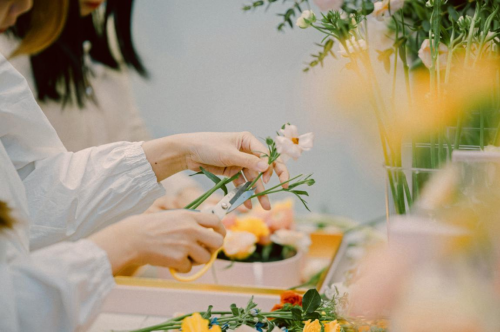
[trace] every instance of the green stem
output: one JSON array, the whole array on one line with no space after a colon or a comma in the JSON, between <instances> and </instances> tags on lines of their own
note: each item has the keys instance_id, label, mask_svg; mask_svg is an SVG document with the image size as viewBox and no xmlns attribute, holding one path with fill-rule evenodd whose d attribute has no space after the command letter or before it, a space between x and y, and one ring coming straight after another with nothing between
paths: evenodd
<instances>
[{"instance_id":1,"label":"green stem","mask_svg":"<svg viewBox=\"0 0 500 332\"><path fill-rule=\"evenodd\" d=\"M465 64L467 67L470 58L472 43L476 21L480 11L480 7L478 3L473 17L474 18L472 18L468 34L465 60Z\"/></svg>"}]
</instances>

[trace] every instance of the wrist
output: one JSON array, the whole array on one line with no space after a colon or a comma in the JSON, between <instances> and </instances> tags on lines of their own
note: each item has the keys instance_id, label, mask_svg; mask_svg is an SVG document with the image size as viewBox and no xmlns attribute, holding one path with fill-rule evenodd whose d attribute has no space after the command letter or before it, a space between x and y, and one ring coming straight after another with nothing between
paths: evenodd
<instances>
[{"instance_id":1,"label":"wrist","mask_svg":"<svg viewBox=\"0 0 500 332\"><path fill-rule=\"evenodd\" d=\"M140 259L139 254L136 249L137 247L134 243L134 232L129 230L126 221L123 221L107 228L87 238L100 248L106 252L114 275L120 271L130 266L139 264Z\"/></svg>"},{"instance_id":2,"label":"wrist","mask_svg":"<svg viewBox=\"0 0 500 332\"><path fill-rule=\"evenodd\" d=\"M183 142L182 135L173 135L149 141L143 143L142 147L147 158L159 182L183 170L187 169L186 159L189 149L187 145Z\"/></svg>"}]
</instances>

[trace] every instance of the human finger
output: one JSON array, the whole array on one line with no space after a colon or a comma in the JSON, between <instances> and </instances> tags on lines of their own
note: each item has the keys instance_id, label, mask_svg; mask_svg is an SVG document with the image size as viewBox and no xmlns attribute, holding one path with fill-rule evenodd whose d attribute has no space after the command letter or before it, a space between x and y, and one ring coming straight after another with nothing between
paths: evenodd
<instances>
[{"instance_id":1,"label":"human finger","mask_svg":"<svg viewBox=\"0 0 500 332\"><path fill-rule=\"evenodd\" d=\"M274 164L274 169L281 183L288 181L290 177L288 169L281 159L278 159ZM281 186L286 189L289 187L289 183L285 184Z\"/></svg>"},{"instance_id":2,"label":"human finger","mask_svg":"<svg viewBox=\"0 0 500 332\"><path fill-rule=\"evenodd\" d=\"M169 267L174 269L181 273L187 273L191 271L192 267L192 263L188 257L186 256L183 257L179 259L175 259Z\"/></svg>"},{"instance_id":3,"label":"human finger","mask_svg":"<svg viewBox=\"0 0 500 332\"><path fill-rule=\"evenodd\" d=\"M205 246L206 248L212 252L221 248L224 242L224 238L221 234L217 233L205 228L202 228L198 230L197 241L201 244Z\"/></svg>"},{"instance_id":4,"label":"human finger","mask_svg":"<svg viewBox=\"0 0 500 332\"><path fill-rule=\"evenodd\" d=\"M262 178L264 183L266 184L270 181L271 175L272 177L274 167L274 163L272 163L271 165L270 163L268 170L264 172Z\"/></svg>"},{"instance_id":5,"label":"human finger","mask_svg":"<svg viewBox=\"0 0 500 332\"><path fill-rule=\"evenodd\" d=\"M271 206L268 198L267 195L261 195L263 196L258 196L258 199L262 207L266 210L270 210ZM242 170L244 171L246 178L250 181L252 181L256 179L258 175L257 173L247 169ZM263 192L265 189L261 179L259 179L255 184L255 193L257 194Z\"/></svg>"},{"instance_id":6,"label":"human finger","mask_svg":"<svg viewBox=\"0 0 500 332\"><path fill-rule=\"evenodd\" d=\"M208 263L210 261L211 257L211 253L205 248L199 245L193 245L189 248L189 252L188 254L192 261L194 265L204 264Z\"/></svg>"},{"instance_id":7,"label":"human finger","mask_svg":"<svg viewBox=\"0 0 500 332\"><path fill-rule=\"evenodd\" d=\"M207 229L212 229L223 237L225 237L226 233L226 229L225 228L218 217L216 215L208 213L191 212L193 215L194 220L201 226Z\"/></svg>"}]
</instances>

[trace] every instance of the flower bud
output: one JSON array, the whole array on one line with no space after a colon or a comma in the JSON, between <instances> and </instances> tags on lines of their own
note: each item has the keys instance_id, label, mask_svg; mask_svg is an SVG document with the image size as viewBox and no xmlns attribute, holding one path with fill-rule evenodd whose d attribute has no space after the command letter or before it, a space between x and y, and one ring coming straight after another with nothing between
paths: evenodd
<instances>
[{"instance_id":1,"label":"flower bud","mask_svg":"<svg viewBox=\"0 0 500 332\"><path fill-rule=\"evenodd\" d=\"M316 22L316 17L313 11L311 10L304 10L299 18L297 19L296 24L299 28L305 29L309 27L315 22Z\"/></svg>"}]
</instances>

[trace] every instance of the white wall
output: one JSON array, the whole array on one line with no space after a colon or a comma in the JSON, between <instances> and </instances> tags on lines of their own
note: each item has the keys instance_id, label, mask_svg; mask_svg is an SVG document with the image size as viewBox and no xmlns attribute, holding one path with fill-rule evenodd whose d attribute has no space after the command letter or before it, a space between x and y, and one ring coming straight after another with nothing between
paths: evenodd
<instances>
[{"instance_id":1,"label":"white wall","mask_svg":"<svg viewBox=\"0 0 500 332\"><path fill-rule=\"evenodd\" d=\"M275 10L282 8L281 1L266 13L261 9L253 13L241 11L243 1L205 0L136 0L134 28L136 44L152 74L152 80L145 82L138 79L134 81L137 100L148 126L156 137L176 133L202 131L237 131L248 130L261 137L273 134L285 121L297 124L302 132L314 131L316 135L316 147L297 162L290 162L289 166L293 174L313 172L318 184L309 190L312 211L326 211L364 221L384 214L384 183L381 154L374 144L365 144L369 137L335 106L330 97L332 89L343 82L336 79L343 70L343 62L329 59L324 69L302 74L303 64L316 49L313 43L323 38L314 30L287 29L286 33L278 33L275 28L279 21Z\"/></svg>"}]
</instances>

